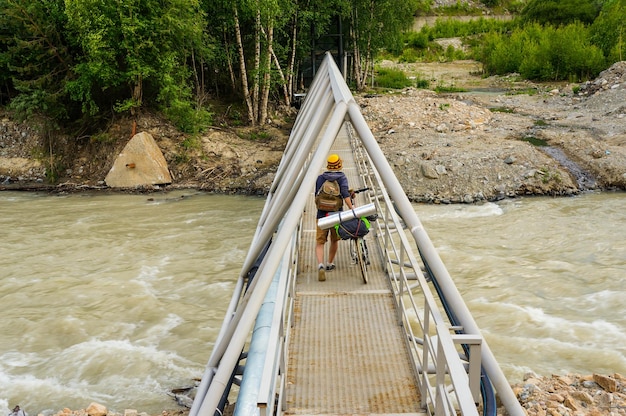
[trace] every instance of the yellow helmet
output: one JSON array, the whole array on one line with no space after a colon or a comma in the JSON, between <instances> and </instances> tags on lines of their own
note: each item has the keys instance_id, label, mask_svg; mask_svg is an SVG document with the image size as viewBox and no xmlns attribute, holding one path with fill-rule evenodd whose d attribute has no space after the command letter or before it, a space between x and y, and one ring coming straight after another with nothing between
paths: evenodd
<instances>
[{"instance_id":1,"label":"yellow helmet","mask_svg":"<svg viewBox=\"0 0 626 416\"><path fill-rule=\"evenodd\" d=\"M332 154L328 157L327 162L327 169L330 170L341 170L342 168L342 161L340 157L336 154Z\"/></svg>"}]
</instances>

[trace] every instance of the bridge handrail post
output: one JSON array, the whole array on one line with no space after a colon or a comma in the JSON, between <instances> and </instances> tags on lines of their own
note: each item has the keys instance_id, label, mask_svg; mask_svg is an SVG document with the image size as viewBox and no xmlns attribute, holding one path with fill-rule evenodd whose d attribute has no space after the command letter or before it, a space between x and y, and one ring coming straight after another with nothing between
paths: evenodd
<instances>
[{"instance_id":1,"label":"bridge handrail post","mask_svg":"<svg viewBox=\"0 0 626 416\"><path fill-rule=\"evenodd\" d=\"M468 334L456 334L452 336L453 342L457 344L469 345L469 362L468 367L469 384L475 403L478 403L480 398L481 357L481 347L483 339L479 336Z\"/></svg>"},{"instance_id":2,"label":"bridge handrail post","mask_svg":"<svg viewBox=\"0 0 626 416\"><path fill-rule=\"evenodd\" d=\"M444 378L446 372L450 374L450 380L453 386L456 400L462 415L466 416L479 415L470 388L469 377L465 370L458 359L458 353L454 345L453 338L449 332L449 326L443 323L441 323L436 326L438 344L437 363L437 386Z\"/></svg>"}]
</instances>

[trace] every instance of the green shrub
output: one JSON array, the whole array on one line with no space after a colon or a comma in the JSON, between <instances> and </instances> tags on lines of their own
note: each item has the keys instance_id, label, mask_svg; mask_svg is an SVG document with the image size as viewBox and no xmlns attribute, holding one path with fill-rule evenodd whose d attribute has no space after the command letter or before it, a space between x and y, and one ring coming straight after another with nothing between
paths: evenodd
<instances>
[{"instance_id":1,"label":"green shrub","mask_svg":"<svg viewBox=\"0 0 626 416\"><path fill-rule=\"evenodd\" d=\"M395 69L389 68L378 68L377 72L377 76L375 78L375 82L376 86L383 88L401 89L407 87L412 86L413 82L409 79L403 71Z\"/></svg>"},{"instance_id":2,"label":"green shrub","mask_svg":"<svg viewBox=\"0 0 626 416\"><path fill-rule=\"evenodd\" d=\"M599 16L590 27L590 35L593 43L602 49L604 55L610 63L621 61L626 59L626 2L622 0L611 0L606 2Z\"/></svg>"},{"instance_id":3,"label":"green shrub","mask_svg":"<svg viewBox=\"0 0 626 416\"><path fill-rule=\"evenodd\" d=\"M177 128L186 133L197 133L202 131L212 123L212 114L207 110L203 108L198 109L194 109L188 101L177 100L173 100L168 107L163 109L164 114L175 124Z\"/></svg>"},{"instance_id":4,"label":"green shrub","mask_svg":"<svg viewBox=\"0 0 626 416\"><path fill-rule=\"evenodd\" d=\"M455 19L437 19L433 28L428 30L429 39L441 38L464 37L491 32L505 32L512 29L517 23L512 20L505 20L490 18L479 17L468 21L462 21Z\"/></svg>"},{"instance_id":5,"label":"green shrub","mask_svg":"<svg viewBox=\"0 0 626 416\"><path fill-rule=\"evenodd\" d=\"M414 63L419 61L420 59L420 53L414 49L410 49L408 48L403 50L402 54L399 56L398 60L399 62L408 63Z\"/></svg>"},{"instance_id":6,"label":"green shrub","mask_svg":"<svg viewBox=\"0 0 626 416\"><path fill-rule=\"evenodd\" d=\"M430 83L427 79L423 79L418 77L416 80L415 85L415 87L422 89L428 89L430 85Z\"/></svg>"},{"instance_id":7,"label":"green shrub","mask_svg":"<svg viewBox=\"0 0 626 416\"><path fill-rule=\"evenodd\" d=\"M200 139L196 136L191 135L185 138L181 143L181 147L185 149L186 150L197 150L201 148L201 143Z\"/></svg>"},{"instance_id":8,"label":"green shrub","mask_svg":"<svg viewBox=\"0 0 626 416\"><path fill-rule=\"evenodd\" d=\"M450 61L467 59L467 57L463 50L455 48L454 46L450 45L449 44L445 51L445 57L446 61L450 62Z\"/></svg>"},{"instance_id":9,"label":"green shrub","mask_svg":"<svg viewBox=\"0 0 626 416\"><path fill-rule=\"evenodd\" d=\"M429 43L430 39L428 34L428 30L423 30L419 32L410 32L406 34L404 42L405 48L413 48L422 49L427 47Z\"/></svg>"},{"instance_id":10,"label":"green shrub","mask_svg":"<svg viewBox=\"0 0 626 416\"><path fill-rule=\"evenodd\" d=\"M522 11L521 16L524 21L531 22L536 22L545 25L551 24L554 25L565 25L576 22L591 24L598 15L600 11L598 6L600 3L594 0L530 0Z\"/></svg>"},{"instance_id":11,"label":"green shrub","mask_svg":"<svg viewBox=\"0 0 626 416\"><path fill-rule=\"evenodd\" d=\"M589 30L581 23L577 22L562 27L542 26L536 23L515 30L509 37L495 32L487 35L481 51L479 57L487 74L503 74L518 72L526 79L541 80L563 80L588 79L598 74L605 65L605 60L600 49L590 42Z\"/></svg>"}]
</instances>

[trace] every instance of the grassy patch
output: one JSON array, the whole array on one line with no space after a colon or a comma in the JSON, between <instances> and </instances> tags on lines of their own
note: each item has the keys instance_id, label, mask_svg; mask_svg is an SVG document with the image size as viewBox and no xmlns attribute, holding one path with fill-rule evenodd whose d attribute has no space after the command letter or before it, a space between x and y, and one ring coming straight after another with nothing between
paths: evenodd
<instances>
[{"instance_id":1,"label":"grassy patch","mask_svg":"<svg viewBox=\"0 0 626 416\"><path fill-rule=\"evenodd\" d=\"M529 143L535 146L540 147L544 147L548 146L548 145L547 141L538 138L533 136L528 136L521 138L521 140Z\"/></svg>"},{"instance_id":2,"label":"grassy patch","mask_svg":"<svg viewBox=\"0 0 626 416\"><path fill-rule=\"evenodd\" d=\"M271 131L269 131L257 126L258 127L251 127L235 130L238 137L244 140L254 142L267 142L273 139L274 137Z\"/></svg>"},{"instance_id":3,"label":"grassy patch","mask_svg":"<svg viewBox=\"0 0 626 416\"><path fill-rule=\"evenodd\" d=\"M452 93L463 92L467 92L467 90L463 88L452 85L444 86L446 85L440 85L436 86L434 91L438 93Z\"/></svg>"},{"instance_id":4,"label":"grassy patch","mask_svg":"<svg viewBox=\"0 0 626 416\"><path fill-rule=\"evenodd\" d=\"M541 168L538 172L542 177L542 182L545 184L552 182L561 183L562 179L560 173L557 171L552 171L551 169L547 168Z\"/></svg>"},{"instance_id":5,"label":"grassy patch","mask_svg":"<svg viewBox=\"0 0 626 416\"><path fill-rule=\"evenodd\" d=\"M377 87L383 88L400 89L412 86L414 85L413 81L409 79L403 71L397 69L387 68L377 68L377 75L375 79L375 83Z\"/></svg>"},{"instance_id":6,"label":"grassy patch","mask_svg":"<svg viewBox=\"0 0 626 416\"><path fill-rule=\"evenodd\" d=\"M106 132L103 132L94 134L90 137L90 141L94 143L112 143L116 141L117 139L108 133Z\"/></svg>"},{"instance_id":7,"label":"grassy patch","mask_svg":"<svg viewBox=\"0 0 626 416\"><path fill-rule=\"evenodd\" d=\"M495 108L490 108L490 112L510 113L515 113L514 109L513 109L509 107L493 107Z\"/></svg>"},{"instance_id":8,"label":"grassy patch","mask_svg":"<svg viewBox=\"0 0 626 416\"><path fill-rule=\"evenodd\" d=\"M429 80L418 78L417 77L415 86L418 88L422 89L426 89L429 88L430 84Z\"/></svg>"}]
</instances>

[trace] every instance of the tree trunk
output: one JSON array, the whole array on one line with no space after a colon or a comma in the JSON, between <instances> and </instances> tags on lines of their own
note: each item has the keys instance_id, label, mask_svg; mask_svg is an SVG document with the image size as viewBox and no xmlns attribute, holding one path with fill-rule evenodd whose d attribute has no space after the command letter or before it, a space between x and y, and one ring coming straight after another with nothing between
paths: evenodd
<instances>
[{"instance_id":1,"label":"tree trunk","mask_svg":"<svg viewBox=\"0 0 626 416\"><path fill-rule=\"evenodd\" d=\"M225 49L227 57L227 64L229 72L231 87L233 91L236 91L236 78L235 71L233 67L232 58L230 54L230 43L227 38L226 31L225 29L224 31L224 41Z\"/></svg>"},{"instance_id":2,"label":"tree trunk","mask_svg":"<svg viewBox=\"0 0 626 416\"><path fill-rule=\"evenodd\" d=\"M287 79L286 83L287 87L287 95L289 98L289 106L291 103L291 97L293 97L295 80L294 79L295 69L296 53L297 37L298 33L297 32L298 16L296 11L294 17L292 33L292 42L291 47L290 60L287 69Z\"/></svg>"},{"instance_id":3,"label":"tree trunk","mask_svg":"<svg viewBox=\"0 0 626 416\"><path fill-rule=\"evenodd\" d=\"M288 86L288 80L286 79L279 60L274 51L273 46L273 27L272 25L270 37L265 32L263 32L268 42L268 53L275 66L282 83L283 93L286 105L289 106L291 101L290 98ZM270 65L268 65L268 71L271 71Z\"/></svg>"},{"instance_id":4,"label":"tree trunk","mask_svg":"<svg viewBox=\"0 0 626 416\"><path fill-rule=\"evenodd\" d=\"M362 89L367 89L367 79L368 79L371 62L371 49L370 45L371 43L371 36L368 34L367 44L365 52L365 56L361 64L361 85Z\"/></svg>"},{"instance_id":5,"label":"tree trunk","mask_svg":"<svg viewBox=\"0 0 626 416\"><path fill-rule=\"evenodd\" d=\"M261 48L261 35L260 8L259 1L257 0L256 5L255 32L255 50L254 63L253 84L252 93L253 113L255 120L255 122L259 120L259 109L260 101L259 103L260 87L260 70Z\"/></svg>"},{"instance_id":6,"label":"tree trunk","mask_svg":"<svg viewBox=\"0 0 626 416\"><path fill-rule=\"evenodd\" d=\"M247 77L247 72L245 62L245 57L240 28L238 16L238 12L236 7L237 6L233 7L234 11L235 33L239 55L241 78L242 87L245 100L248 111L248 117L250 122L253 126L256 125L256 118L254 114L252 101L248 84Z\"/></svg>"},{"instance_id":7,"label":"tree trunk","mask_svg":"<svg viewBox=\"0 0 626 416\"><path fill-rule=\"evenodd\" d=\"M364 89L362 78L361 59L360 50L358 45L360 40L360 37L357 24L358 21L357 10L353 9L351 16L352 16L351 32L352 36L353 46L353 69L356 87L359 91Z\"/></svg>"},{"instance_id":8,"label":"tree trunk","mask_svg":"<svg viewBox=\"0 0 626 416\"><path fill-rule=\"evenodd\" d=\"M269 21L267 33L267 50L265 60L265 66L263 76L263 91L262 89L259 117L259 124L264 125L267 119L268 113L269 92L271 85L271 65L273 52L272 48L273 38L273 23Z\"/></svg>"}]
</instances>

